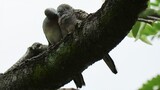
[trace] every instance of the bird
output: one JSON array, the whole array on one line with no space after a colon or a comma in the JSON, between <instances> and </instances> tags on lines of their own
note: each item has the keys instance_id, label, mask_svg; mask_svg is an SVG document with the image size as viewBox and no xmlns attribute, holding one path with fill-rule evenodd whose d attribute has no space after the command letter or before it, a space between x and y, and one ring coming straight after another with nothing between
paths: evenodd
<instances>
[{"instance_id":1,"label":"bird","mask_svg":"<svg viewBox=\"0 0 160 90\"><path fill-rule=\"evenodd\" d=\"M43 22L42 28L43 26L43 31L48 41L49 46L52 45L54 45L58 42L63 38L62 34L61 29L58 23L59 16L57 12L54 8L47 8L44 13L45 13L46 17ZM80 88L85 85L84 78L83 80L83 75L80 73L77 74L73 76L73 80L76 85L77 88Z\"/></svg>"},{"instance_id":2,"label":"bird","mask_svg":"<svg viewBox=\"0 0 160 90\"><path fill-rule=\"evenodd\" d=\"M58 6L57 11L59 15L59 19L58 22L62 31L62 35L65 37L68 33L72 33L75 29L76 24L80 22L81 21L77 19L75 14L74 11L74 10L70 5L66 4L62 4Z\"/></svg>"},{"instance_id":3,"label":"bird","mask_svg":"<svg viewBox=\"0 0 160 90\"><path fill-rule=\"evenodd\" d=\"M62 39L62 35L58 22L58 17L59 19L57 12L54 8L47 8L44 13L45 13L46 17L43 22L42 28L43 26L43 31L48 41L49 45L53 45L60 41Z\"/></svg>"},{"instance_id":4,"label":"bird","mask_svg":"<svg viewBox=\"0 0 160 90\"><path fill-rule=\"evenodd\" d=\"M75 29L76 24L81 22L86 19L89 14L86 12L80 9L75 9L71 6L67 4L62 4L58 6L57 11L59 15L59 19L58 21L63 34L63 36L65 36L69 33L74 31ZM105 62L110 69L114 74L117 74L118 70L117 72L116 66L113 60L108 53L105 53L103 57L104 62Z\"/></svg>"}]
</instances>

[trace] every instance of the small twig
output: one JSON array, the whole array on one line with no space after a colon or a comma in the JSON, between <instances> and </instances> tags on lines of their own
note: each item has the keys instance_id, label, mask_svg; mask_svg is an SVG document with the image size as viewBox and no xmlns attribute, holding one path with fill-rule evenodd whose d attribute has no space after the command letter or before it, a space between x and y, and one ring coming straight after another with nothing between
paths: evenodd
<instances>
[{"instance_id":1,"label":"small twig","mask_svg":"<svg viewBox=\"0 0 160 90\"><path fill-rule=\"evenodd\" d=\"M160 18L155 16L147 16L148 20L149 19L157 21L160 21Z\"/></svg>"},{"instance_id":2,"label":"small twig","mask_svg":"<svg viewBox=\"0 0 160 90\"><path fill-rule=\"evenodd\" d=\"M142 18L138 18L138 22L139 21L151 24L156 21L154 20L150 20Z\"/></svg>"}]
</instances>

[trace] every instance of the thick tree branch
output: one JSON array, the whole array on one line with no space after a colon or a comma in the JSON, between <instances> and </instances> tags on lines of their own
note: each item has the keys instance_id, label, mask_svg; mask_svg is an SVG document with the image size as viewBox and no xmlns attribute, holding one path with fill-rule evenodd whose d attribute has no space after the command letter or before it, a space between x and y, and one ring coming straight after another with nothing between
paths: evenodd
<instances>
[{"instance_id":1,"label":"thick tree branch","mask_svg":"<svg viewBox=\"0 0 160 90\"><path fill-rule=\"evenodd\" d=\"M128 33L134 24L137 19L139 13L147 7L147 0L106 0L105 2L99 10L95 13L88 16L86 20L81 23L81 25L77 25L76 31L72 34L69 35L63 40L55 46L51 46L51 47L40 54L34 57L27 59L29 58L24 58L21 62L12 69L11 69L2 75L0 77L0 90L51 90L59 88L73 79L71 78L78 73L83 71L89 66L95 62L101 59L105 53L107 53L112 50L115 46L119 44ZM42 51L38 52L39 53Z\"/></svg>"}]
</instances>

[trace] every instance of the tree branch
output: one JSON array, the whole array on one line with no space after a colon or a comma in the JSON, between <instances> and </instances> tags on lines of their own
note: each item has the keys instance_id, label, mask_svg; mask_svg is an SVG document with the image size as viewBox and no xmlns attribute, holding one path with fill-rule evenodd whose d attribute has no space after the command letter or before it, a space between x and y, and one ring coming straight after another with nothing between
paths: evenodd
<instances>
[{"instance_id":1,"label":"tree branch","mask_svg":"<svg viewBox=\"0 0 160 90\"><path fill-rule=\"evenodd\" d=\"M139 13L144 10L147 6L147 0L106 0L104 4L102 6L96 13L92 14L91 14L79 25L77 25L76 31L72 34L68 35L64 40L60 41L57 45L49 47L49 48L44 51L43 50L37 53L40 54L31 58L25 58L12 69L9 70L1 76L0 77L0 90L52 90L57 89L72 80L72 77L78 73L82 72L83 71L89 66L95 62L101 59L105 53L107 53L112 50L115 46L119 44L128 33L134 24L137 19Z\"/></svg>"}]
</instances>

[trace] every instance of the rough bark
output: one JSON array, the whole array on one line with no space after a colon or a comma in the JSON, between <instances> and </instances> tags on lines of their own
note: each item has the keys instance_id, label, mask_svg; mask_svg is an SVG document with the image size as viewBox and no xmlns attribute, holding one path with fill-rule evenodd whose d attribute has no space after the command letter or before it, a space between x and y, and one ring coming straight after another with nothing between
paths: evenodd
<instances>
[{"instance_id":1,"label":"rough bark","mask_svg":"<svg viewBox=\"0 0 160 90\"><path fill-rule=\"evenodd\" d=\"M102 7L98 11L94 13L89 15L80 25L77 25L75 32L69 35L64 39L60 41L57 45L50 47L46 49L41 48L37 51L32 51L37 53L32 55L26 58L22 58L21 61L2 75L0 75L0 90L52 90L57 89L72 80L72 77L78 73L83 71L89 66L102 58L104 54L110 51L119 44L128 33L134 24L137 19L139 13L144 10L147 6L147 0L106 0ZM39 45L42 46L44 45Z\"/></svg>"}]
</instances>

